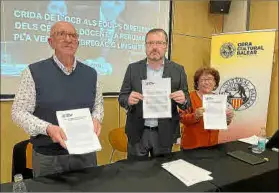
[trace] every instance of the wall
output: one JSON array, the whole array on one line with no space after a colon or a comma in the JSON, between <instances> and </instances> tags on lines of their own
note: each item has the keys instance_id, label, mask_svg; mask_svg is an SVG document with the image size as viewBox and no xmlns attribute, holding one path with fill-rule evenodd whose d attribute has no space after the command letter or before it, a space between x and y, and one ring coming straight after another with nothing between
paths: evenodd
<instances>
[{"instance_id":1,"label":"wall","mask_svg":"<svg viewBox=\"0 0 279 193\"><path fill-rule=\"evenodd\" d=\"M229 12L229 14L225 14L224 17L224 21L223 32L233 32L246 31L247 13L247 0L243 0L241 1L232 1L231 4Z\"/></svg>"},{"instance_id":2,"label":"wall","mask_svg":"<svg viewBox=\"0 0 279 193\"><path fill-rule=\"evenodd\" d=\"M0 155L1 161L1 183L4 182L10 181L11 177L12 149L14 145L18 142L23 140L28 139L28 135L25 133L23 129L20 129L13 124L10 117L11 111L11 102L1 102L1 126L0 131L1 143L1 157Z\"/></svg>"},{"instance_id":3,"label":"wall","mask_svg":"<svg viewBox=\"0 0 279 193\"><path fill-rule=\"evenodd\" d=\"M273 0L271 1L259 1L253 0L251 2L250 11L249 30L272 29L277 29L276 37L273 68L272 72L270 97L269 102L268 108L267 129L267 133L270 137L278 128L278 5L278 1Z\"/></svg>"},{"instance_id":4,"label":"wall","mask_svg":"<svg viewBox=\"0 0 279 193\"><path fill-rule=\"evenodd\" d=\"M183 65L187 74L189 90L193 90L193 77L196 70L200 67L204 65L209 65L210 59L210 49L211 35L216 33L220 33L222 28L222 16L217 14L209 14L208 10L209 10L208 1L202 1L189 0L185 1L174 1L173 6L173 21L172 44L172 50L171 59L176 62Z\"/></svg>"}]
</instances>

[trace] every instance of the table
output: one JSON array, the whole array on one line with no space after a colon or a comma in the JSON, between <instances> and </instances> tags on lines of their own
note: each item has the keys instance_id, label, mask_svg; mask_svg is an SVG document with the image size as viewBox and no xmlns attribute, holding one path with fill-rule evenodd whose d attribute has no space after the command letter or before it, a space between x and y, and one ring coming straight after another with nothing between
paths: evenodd
<instances>
[{"instance_id":1,"label":"table","mask_svg":"<svg viewBox=\"0 0 279 193\"><path fill-rule=\"evenodd\" d=\"M217 187L219 191L229 192L238 191L261 191L270 192L274 191L279 192L279 164L278 160L279 154L276 152L269 150L267 150L258 156L264 157L269 159L269 161L262 164L256 165L251 165L229 156L226 153L230 151L239 150L251 153L251 149L247 149L250 145L242 142L237 141L223 144L216 148L210 149L192 150L176 156L184 159L194 164L207 170L212 172L211 176L213 177L212 183Z\"/></svg>"},{"instance_id":2,"label":"table","mask_svg":"<svg viewBox=\"0 0 279 193\"><path fill-rule=\"evenodd\" d=\"M206 191L278 191L279 174L278 159L278 153L268 150L260 155L266 157L270 160L262 164L253 166L226 155L227 151L240 150L249 152L248 145L242 142L229 142L231 143L221 144L211 148L200 149L176 152L169 155L169 156L146 160L146 161L133 162L126 160L120 161L113 164L71 172L32 179L25 180L28 191L45 192L54 192L59 191L68 192L77 191L75 192L88 191L111 192L115 191L120 192L165 192L190 191L192 192L197 191L201 192ZM161 163L177 159L183 159L187 161L212 172L213 180L196 184L192 186L188 187L162 168ZM5 184L1 184L1 192L7 192L12 191L12 182Z\"/></svg>"},{"instance_id":3,"label":"table","mask_svg":"<svg viewBox=\"0 0 279 193\"><path fill-rule=\"evenodd\" d=\"M161 168L160 163L155 159L153 160L143 161L137 162L121 161L110 165L102 166L95 168L89 168L79 171L65 173L58 175L51 175L47 177L41 177L33 179L29 179L25 181L28 191L37 192L43 191L48 192L56 192L60 191L67 192L71 192L73 191L80 192L84 191L89 192L97 191L95 192L131 192L135 191L140 192L157 192L188 191L215 191L217 188L209 182L205 182L189 187L187 187L165 170ZM2 185L1 191L6 192L12 191L12 183Z\"/></svg>"}]
</instances>

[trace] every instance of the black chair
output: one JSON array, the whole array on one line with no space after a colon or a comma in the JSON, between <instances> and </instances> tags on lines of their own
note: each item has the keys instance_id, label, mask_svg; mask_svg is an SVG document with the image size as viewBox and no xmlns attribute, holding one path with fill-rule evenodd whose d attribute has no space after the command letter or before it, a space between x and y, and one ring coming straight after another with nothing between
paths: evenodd
<instances>
[{"instance_id":1,"label":"black chair","mask_svg":"<svg viewBox=\"0 0 279 193\"><path fill-rule=\"evenodd\" d=\"M15 144L15 145L13 149L12 168L12 181L14 181L14 175L17 174L22 174L22 175L24 179L33 178L33 176L32 169L26 167L27 160L26 155L26 150L29 143L30 143L29 140L25 140ZM27 158L30 159L32 158Z\"/></svg>"},{"instance_id":2,"label":"black chair","mask_svg":"<svg viewBox=\"0 0 279 193\"><path fill-rule=\"evenodd\" d=\"M279 129L278 129L269 140L266 145L266 147L271 149L272 148L279 148Z\"/></svg>"}]
</instances>

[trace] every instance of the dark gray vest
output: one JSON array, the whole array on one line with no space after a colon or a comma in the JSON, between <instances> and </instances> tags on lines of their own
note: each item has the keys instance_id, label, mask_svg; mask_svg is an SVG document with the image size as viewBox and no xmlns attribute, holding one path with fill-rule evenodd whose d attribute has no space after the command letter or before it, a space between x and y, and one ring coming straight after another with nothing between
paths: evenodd
<instances>
[{"instance_id":1,"label":"dark gray vest","mask_svg":"<svg viewBox=\"0 0 279 193\"><path fill-rule=\"evenodd\" d=\"M35 84L36 94L36 106L33 115L54 125L59 125L56 116L56 111L83 108L89 108L91 112L95 101L97 75L96 71L92 68L79 62L78 62L75 70L70 75L66 75L57 65L52 58L51 58L29 65L29 67ZM34 150L41 154L52 155L67 154L68 152L57 143L53 143L50 137L45 135L38 135L31 138Z\"/></svg>"}]
</instances>

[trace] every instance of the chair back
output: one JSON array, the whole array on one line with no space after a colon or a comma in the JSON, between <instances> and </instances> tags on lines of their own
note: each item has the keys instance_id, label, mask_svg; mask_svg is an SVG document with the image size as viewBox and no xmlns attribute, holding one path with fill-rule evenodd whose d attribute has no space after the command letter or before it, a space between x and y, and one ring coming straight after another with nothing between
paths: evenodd
<instances>
[{"instance_id":1,"label":"chair back","mask_svg":"<svg viewBox=\"0 0 279 193\"><path fill-rule=\"evenodd\" d=\"M109 141L113 149L122 152L127 152L127 148L128 140L123 127L119 128L116 128L111 130L108 135Z\"/></svg>"},{"instance_id":2,"label":"chair back","mask_svg":"<svg viewBox=\"0 0 279 193\"><path fill-rule=\"evenodd\" d=\"M26 151L26 168L32 169L32 156L33 146L30 142L27 144Z\"/></svg>"},{"instance_id":3,"label":"chair back","mask_svg":"<svg viewBox=\"0 0 279 193\"><path fill-rule=\"evenodd\" d=\"M26 140L16 143L13 149L12 166L12 181L15 174L22 174L24 179L31 178L33 177L32 170L32 146L29 140Z\"/></svg>"}]
</instances>

